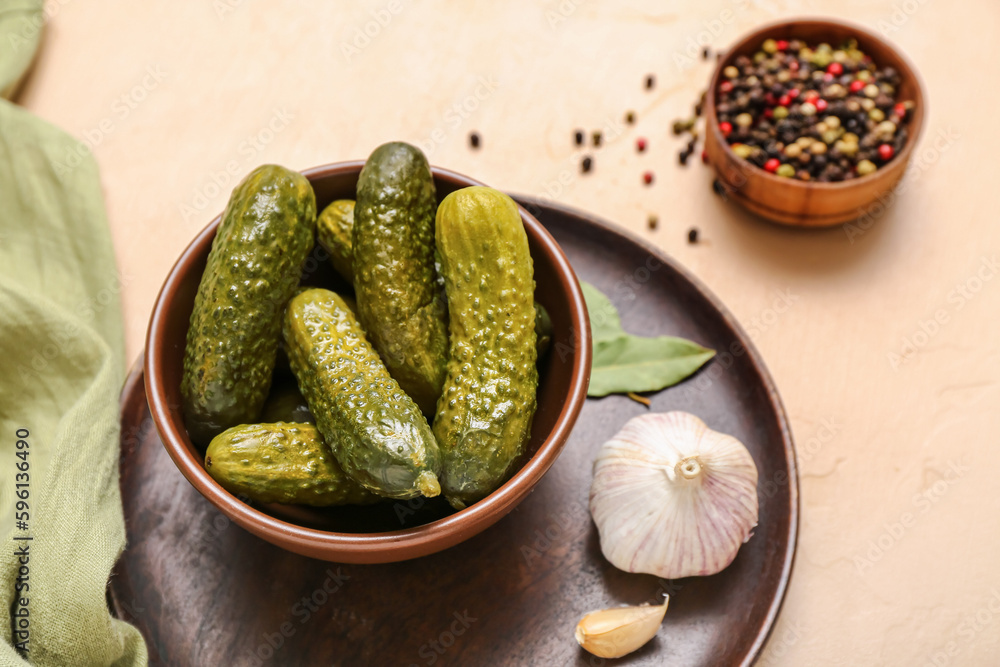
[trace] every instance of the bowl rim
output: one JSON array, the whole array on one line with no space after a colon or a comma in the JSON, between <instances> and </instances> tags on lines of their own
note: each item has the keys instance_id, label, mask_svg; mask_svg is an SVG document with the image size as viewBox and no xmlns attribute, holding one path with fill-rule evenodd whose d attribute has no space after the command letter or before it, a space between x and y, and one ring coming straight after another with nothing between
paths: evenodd
<instances>
[{"instance_id":1,"label":"bowl rim","mask_svg":"<svg viewBox=\"0 0 1000 667\"><path fill-rule=\"evenodd\" d=\"M912 131L902 151L893 157L893 161L899 160L902 164L906 164L924 129L927 103L926 90L919 72L913 63L903 51L883 37L854 22L831 17L808 16L798 18L784 19L768 22L741 36L729 47L715 65L706 94L705 104L706 132L711 132L723 152L738 164L748 167L758 176L775 185L794 188L828 190L833 191L855 187L879 175L879 171L849 180L834 182L804 181L777 176L736 155L718 127L715 95L723 69L730 63L736 53L748 44L766 37L770 33L792 25L812 24L820 26L836 26L862 34L865 38L879 43L894 54L909 70L908 76L915 85L919 104L909 125Z\"/></svg>"},{"instance_id":2,"label":"bowl rim","mask_svg":"<svg viewBox=\"0 0 1000 667\"><path fill-rule=\"evenodd\" d=\"M144 363L144 380L151 415L167 452L185 478L213 505L240 525L261 537L287 548L289 542L316 553L339 556L351 555L358 557L388 550L411 550L414 554L397 560L427 555L451 546L479 532L511 511L532 489L556 460L564 447L585 401L589 382L592 352L588 311L579 282L567 258L553 237L538 220L518 204L523 224L553 260L555 272L569 299L570 327L580 333L573 345L575 352L570 373L569 392L552 429L529 460L498 489L482 500L451 515L426 524L392 531L369 533L342 533L301 526L269 515L241 501L213 480L187 445L190 441L183 426L179 429L164 390L160 371L169 342L164 334L167 311L182 280L205 246L210 245L222 217L221 213L206 225L186 247L170 270L155 300L147 331ZM313 167L300 172L310 180L361 171L365 160L351 160ZM454 171L432 166L434 178L460 187L483 184Z\"/></svg>"}]
</instances>

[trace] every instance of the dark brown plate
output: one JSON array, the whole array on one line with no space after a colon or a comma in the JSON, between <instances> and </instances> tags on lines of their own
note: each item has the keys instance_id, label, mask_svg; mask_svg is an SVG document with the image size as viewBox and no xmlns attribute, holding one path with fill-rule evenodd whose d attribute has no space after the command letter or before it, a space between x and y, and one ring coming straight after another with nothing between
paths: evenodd
<instances>
[{"instance_id":1,"label":"dark brown plate","mask_svg":"<svg viewBox=\"0 0 1000 667\"><path fill-rule=\"evenodd\" d=\"M618 571L604 560L587 507L592 461L598 447L628 419L648 409L622 395L587 401L564 452L530 497L492 528L444 552L407 562L383 565L335 565L302 557L266 543L231 523L184 479L160 443L148 412L139 363L123 388L121 485L129 544L111 580L110 595L119 616L136 624L148 642L152 665L465 665L600 665L608 663L583 652L572 637L575 624L585 612L608 606L652 601L665 591L673 597L659 637L618 664L720 667L751 664L760 651L778 613L792 569L798 523L798 483L790 431L774 384L745 334L716 299L661 252L586 214L521 197L517 198L557 239L579 276L611 295L629 332L646 335L669 334L685 336L720 352L697 377L652 396L654 411L681 409L698 414L711 427L734 435L747 445L759 468L760 526L729 568L716 576L669 581Z\"/></svg>"}]
</instances>

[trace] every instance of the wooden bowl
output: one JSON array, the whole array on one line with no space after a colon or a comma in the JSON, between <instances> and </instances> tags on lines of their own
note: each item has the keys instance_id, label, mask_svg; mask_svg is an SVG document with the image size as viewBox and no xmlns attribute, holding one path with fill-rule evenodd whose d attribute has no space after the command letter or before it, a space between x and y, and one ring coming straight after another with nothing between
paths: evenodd
<instances>
[{"instance_id":1,"label":"wooden bowl","mask_svg":"<svg viewBox=\"0 0 1000 667\"><path fill-rule=\"evenodd\" d=\"M151 415L164 446L175 464L194 487L232 521L265 540L290 551L310 557L344 563L383 563L410 559L440 551L476 535L503 517L527 496L558 457L585 401L591 366L591 339L585 302L573 269L553 238L532 215L519 206L533 258L537 301L548 309L554 326L551 350L539 365L538 406L522 467L504 485L488 497L456 513L441 498L388 502L366 507L315 508L276 505L250 506L223 489L203 468L203 453L193 444L186 431L181 408L180 382L187 329L196 293L221 216L216 218L194 239L170 271L154 306L146 339L145 383ZM316 192L318 211L337 198L354 198L362 160L322 166L303 172ZM447 170L432 168L439 200L454 190L481 183ZM313 262L313 275L307 282L325 284L335 276L318 271L327 264L307 259L305 273Z\"/></svg>"},{"instance_id":2,"label":"wooden bowl","mask_svg":"<svg viewBox=\"0 0 1000 667\"><path fill-rule=\"evenodd\" d=\"M825 19L796 19L768 24L740 39L717 64L710 83L705 102L706 130L705 148L709 161L730 197L751 211L776 222L791 225L820 227L843 223L861 217L873 203L884 198L903 176L924 123L925 101L922 85L915 69L901 53L880 37L864 28L850 23ZM820 183L776 176L737 156L730 148L718 127L715 94L722 76L722 70L740 55L752 55L766 38L781 39L800 39L812 45L822 42L836 44L850 38L856 39L861 50L872 57L878 67L892 66L899 72L901 80L896 99L915 101L915 107L906 125L909 136L904 148L889 162L872 174L842 182Z\"/></svg>"}]
</instances>

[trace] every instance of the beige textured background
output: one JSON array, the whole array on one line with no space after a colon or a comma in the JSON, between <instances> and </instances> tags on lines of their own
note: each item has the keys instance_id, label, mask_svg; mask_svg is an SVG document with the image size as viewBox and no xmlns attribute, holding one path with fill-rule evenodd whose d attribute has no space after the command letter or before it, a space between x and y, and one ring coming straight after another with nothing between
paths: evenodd
<instances>
[{"instance_id":1,"label":"beige textured background","mask_svg":"<svg viewBox=\"0 0 1000 667\"><path fill-rule=\"evenodd\" d=\"M601 215L653 239L706 282L746 325L775 377L794 425L802 473L803 521L796 570L784 610L762 665L996 665L1000 651L1000 510L998 429L1000 309L995 159L1000 148L995 69L1000 59L1000 6L994 1L901 0L837 2L779 0L468 2L385 0L356 3L226 0L194 2L50 0L48 30L39 62L19 101L90 144L99 162L120 266L130 359L141 351L149 310L167 270L187 242L223 207L234 180L217 188L228 166L239 176L267 160L298 168L367 155L378 143L395 138L421 143L433 161L513 192L543 194ZM924 75L931 111L921 145L922 163L905 193L870 229L852 237L842 228L806 233L767 225L711 194L709 171L694 159L688 169L678 167L669 121L688 112L711 68L707 62L682 62L690 43L707 39L720 48L760 22L799 13L843 16L885 33L908 53ZM571 129L615 127L627 109L635 109L640 122L596 153L594 173L578 178ZM391 7L396 12L357 53L343 51L379 10ZM467 132L480 131L485 145L478 153L467 148ZM705 243L686 245L686 230L700 226ZM783 314L771 309L782 292L795 301ZM642 134L651 142L646 155L636 155L633 140ZM651 93L641 87L646 72L656 73L658 85ZM654 233L644 228L650 212L662 220ZM652 188L640 184L645 169L657 173Z\"/></svg>"}]
</instances>

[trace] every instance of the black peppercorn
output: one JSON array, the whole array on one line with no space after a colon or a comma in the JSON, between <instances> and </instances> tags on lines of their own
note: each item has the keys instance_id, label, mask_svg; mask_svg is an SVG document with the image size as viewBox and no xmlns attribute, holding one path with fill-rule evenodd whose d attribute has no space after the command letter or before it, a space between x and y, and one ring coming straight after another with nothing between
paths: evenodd
<instances>
[{"instance_id":1,"label":"black peppercorn","mask_svg":"<svg viewBox=\"0 0 1000 667\"><path fill-rule=\"evenodd\" d=\"M574 140L576 145L583 145L584 141L584 132L581 130L576 130L574 134Z\"/></svg>"},{"instance_id":2,"label":"black peppercorn","mask_svg":"<svg viewBox=\"0 0 1000 667\"><path fill-rule=\"evenodd\" d=\"M694 227L688 231L687 238L689 244L697 244L699 237L699 232L698 228ZM718 183L718 181L715 182Z\"/></svg>"},{"instance_id":3,"label":"black peppercorn","mask_svg":"<svg viewBox=\"0 0 1000 667\"><path fill-rule=\"evenodd\" d=\"M478 133L472 132L469 137L470 144L472 148L480 148L480 137Z\"/></svg>"}]
</instances>

